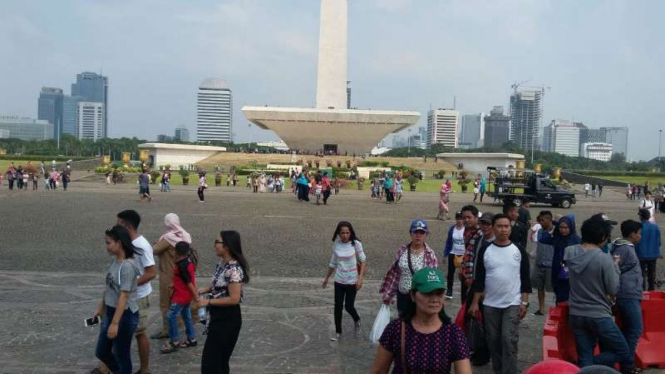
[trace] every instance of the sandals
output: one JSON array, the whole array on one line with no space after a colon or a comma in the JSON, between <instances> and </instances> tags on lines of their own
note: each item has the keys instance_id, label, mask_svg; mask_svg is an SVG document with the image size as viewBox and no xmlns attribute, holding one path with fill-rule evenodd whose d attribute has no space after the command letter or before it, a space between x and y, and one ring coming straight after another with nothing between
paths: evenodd
<instances>
[{"instance_id":1,"label":"sandals","mask_svg":"<svg viewBox=\"0 0 665 374\"><path fill-rule=\"evenodd\" d=\"M171 343L173 342L168 341L162 347L160 351L163 354L169 354L175 352L178 348L179 345L177 344Z\"/></svg>"},{"instance_id":2,"label":"sandals","mask_svg":"<svg viewBox=\"0 0 665 374\"><path fill-rule=\"evenodd\" d=\"M187 339L187 340L181 342L179 345L180 348L196 347L198 343L197 340L191 340Z\"/></svg>"}]
</instances>

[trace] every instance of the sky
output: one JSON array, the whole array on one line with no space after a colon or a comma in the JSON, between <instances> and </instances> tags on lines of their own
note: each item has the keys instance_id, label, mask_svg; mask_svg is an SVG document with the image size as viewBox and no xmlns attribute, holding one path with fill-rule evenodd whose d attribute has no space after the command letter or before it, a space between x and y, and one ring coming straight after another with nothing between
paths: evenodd
<instances>
[{"instance_id":1,"label":"sky","mask_svg":"<svg viewBox=\"0 0 665 374\"><path fill-rule=\"evenodd\" d=\"M527 81L526 85L547 87L544 102L544 125L555 119L573 119L593 128L604 126L626 126L630 129L628 159L646 159L658 156L659 134L665 114L665 23L660 22L665 10L665 1L571 0L349 0L349 45L348 78L352 83L352 107L420 111L422 117L416 127L425 126L428 109L454 106L463 114L487 112L495 105L508 106L512 83ZM314 0L30 0L20 1L2 0L0 19L0 114L36 118L38 93L43 86L60 87L68 94L78 72L87 71L101 72L109 78L109 136L135 136L153 141L158 133L172 134L175 128L184 125L195 135L196 91L201 81L212 77L225 79L233 92L234 109L233 128L236 142L276 140L274 133L249 126L240 109L245 105L313 107L315 103L320 1Z\"/></svg>"}]
</instances>

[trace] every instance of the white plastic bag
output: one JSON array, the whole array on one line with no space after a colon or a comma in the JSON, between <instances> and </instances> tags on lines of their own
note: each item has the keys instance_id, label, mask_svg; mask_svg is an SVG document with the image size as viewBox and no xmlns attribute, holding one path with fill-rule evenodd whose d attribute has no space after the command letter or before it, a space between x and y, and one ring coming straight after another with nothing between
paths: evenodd
<instances>
[{"instance_id":1,"label":"white plastic bag","mask_svg":"<svg viewBox=\"0 0 665 374\"><path fill-rule=\"evenodd\" d=\"M389 324L391 316L390 309L388 305L382 304L380 309L374 322L369 338L371 342L377 344L380 338L384 331L385 327Z\"/></svg>"}]
</instances>

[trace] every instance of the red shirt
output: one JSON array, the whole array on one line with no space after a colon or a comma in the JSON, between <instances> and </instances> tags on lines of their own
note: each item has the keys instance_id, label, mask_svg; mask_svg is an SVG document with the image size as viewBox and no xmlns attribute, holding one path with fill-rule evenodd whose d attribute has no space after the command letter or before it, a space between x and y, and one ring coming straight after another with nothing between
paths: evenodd
<instances>
[{"instance_id":1,"label":"red shirt","mask_svg":"<svg viewBox=\"0 0 665 374\"><path fill-rule=\"evenodd\" d=\"M178 261L174 267L173 292L171 299L171 303L175 303L181 305L188 305L191 301L193 297L188 287L188 283L192 283L196 289L196 283L194 265L189 258L188 258Z\"/></svg>"}]
</instances>

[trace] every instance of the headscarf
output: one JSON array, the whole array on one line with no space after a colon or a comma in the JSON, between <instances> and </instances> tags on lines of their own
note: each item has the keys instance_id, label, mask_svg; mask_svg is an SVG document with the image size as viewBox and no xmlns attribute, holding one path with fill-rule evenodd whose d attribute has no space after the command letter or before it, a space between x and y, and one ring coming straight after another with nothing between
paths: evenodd
<instances>
[{"instance_id":1,"label":"headscarf","mask_svg":"<svg viewBox=\"0 0 665 374\"><path fill-rule=\"evenodd\" d=\"M559 233L558 224L555 234L555 247L564 248L568 246L581 243L581 239L579 237L576 232L575 221L575 217L572 213L563 217L559 220L559 224L564 223L568 226L570 230L570 234L567 236L561 236L560 231Z\"/></svg>"},{"instance_id":2,"label":"headscarf","mask_svg":"<svg viewBox=\"0 0 665 374\"><path fill-rule=\"evenodd\" d=\"M165 216L164 221L167 231L160 239L166 240L171 246L175 247L176 244L181 241L184 241L191 245L191 237L189 233L182 228L178 215L174 213L170 213Z\"/></svg>"}]
</instances>

